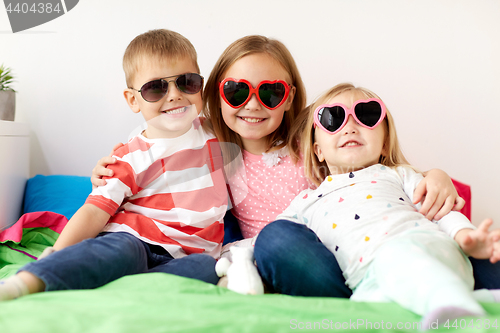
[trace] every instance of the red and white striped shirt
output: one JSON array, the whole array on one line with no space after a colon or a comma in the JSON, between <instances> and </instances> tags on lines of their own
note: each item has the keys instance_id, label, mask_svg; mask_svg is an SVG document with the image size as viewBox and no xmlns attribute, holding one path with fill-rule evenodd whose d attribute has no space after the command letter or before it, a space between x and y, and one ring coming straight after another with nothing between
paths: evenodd
<instances>
[{"instance_id":1,"label":"red and white striped shirt","mask_svg":"<svg viewBox=\"0 0 500 333\"><path fill-rule=\"evenodd\" d=\"M227 189L224 177L222 155L217 139L204 131L201 126L194 126L182 136L171 139L149 139L139 134L114 153L118 163L107 166L114 171L114 177L105 177L107 184L95 189L87 199L86 203L92 204L112 215L103 231L110 232L127 232L148 243L161 246L176 259L194 253L204 253L217 258L220 254L221 245L224 237L223 220L227 207L228 201Z\"/></svg>"}]
</instances>

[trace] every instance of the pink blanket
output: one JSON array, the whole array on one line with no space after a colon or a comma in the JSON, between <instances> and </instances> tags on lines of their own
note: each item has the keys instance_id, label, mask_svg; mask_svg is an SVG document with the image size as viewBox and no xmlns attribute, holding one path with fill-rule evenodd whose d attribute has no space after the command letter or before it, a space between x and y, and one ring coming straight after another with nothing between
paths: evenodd
<instances>
[{"instance_id":1,"label":"pink blanket","mask_svg":"<svg viewBox=\"0 0 500 333\"><path fill-rule=\"evenodd\" d=\"M45 212L36 212L24 214L14 225L0 232L0 243L8 241L12 241L18 243L20 242L23 235L23 229L30 228L46 227L60 234L64 227L68 221L66 217L57 213L44 211Z\"/></svg>"}]
</instances>

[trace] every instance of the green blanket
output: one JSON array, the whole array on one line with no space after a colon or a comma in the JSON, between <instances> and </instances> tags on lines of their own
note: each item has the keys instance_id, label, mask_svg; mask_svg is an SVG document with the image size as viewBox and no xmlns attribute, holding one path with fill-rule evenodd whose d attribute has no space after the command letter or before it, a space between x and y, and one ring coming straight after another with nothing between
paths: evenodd
<instances>
[{"instance_id":1,"label":"green blanket","mask_svg":"<svg viewBox=\"0 0 500 333\"><path fill-rule=\"evenodd\" d=\"M51 332L101 332L105 333L131 332L284 332L312 328L338 331L345 330L357 330L361 332L376 331L394 331L417 332L419 317L395 304L387 303L358 303L343 299L302 297L269 294L257 296L245 296L208 284L194 280L161 273L150 273L125 277L95 290L50 292L31 295L12 301L0 303L0 327L2 332ZM474 321L474 325L485 324L487 318L492 325L500 316L500 304L483 304L490 316ZM466 319L461 326L470 325L471 319ZM476 331L493 332L497 329L491 328ZM441 328L438 332L450 332L448 328ZM459 331L470 332L471 328Z\"/></svg>"},{"instance_id":2,"label":"green blanket","mask_svg":"<svg viewBox=\"0 0 500 333\"><path fill-rule=\"evenodd\" d=\"M228 290L195 280L161 273L150 273L124 277L98 289L90 290L47 292L27 296L12 301L0 302L0 331L21 333L96 332L110 333L165 332L278 332L320 330L342 331L347 330L363 332L377 331L386 332L418 332L419 317L395 304L389 303L357 303L345 299L302 297L270 294L255 296L241 295ZM0 244L0 277L12 274L24 263L33 260L21 252L37 256L43 248L54 241L57 234L43 228L25 230L21 244ZM473 320L468 318L433 331L439 332L460 331L495 332L500 324L500 304L483 304L488 313L488 317Z\"/></svg>"},{"instance_id":3,"label":"green blanket","mask_svg":"<svg viewBox=\"0 0 500 333\"><path fill-rule=\"evenodd\" d=\"M4 278L16 273L18 269L27 263L35 260L47 246L52 246L55 242L59 235L59 234L48 228L24 228L22 231L22 238L21 242L17 243L13 241L6 241L0 244L0 279Z\"/></svg>"}]
</instances>

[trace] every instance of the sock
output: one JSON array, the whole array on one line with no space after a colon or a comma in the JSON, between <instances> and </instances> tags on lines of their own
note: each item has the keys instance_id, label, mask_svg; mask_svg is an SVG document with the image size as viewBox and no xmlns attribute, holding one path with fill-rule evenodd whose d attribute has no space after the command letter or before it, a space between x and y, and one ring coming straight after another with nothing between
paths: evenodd
<instances>
[{"instance_id":1,"label":"sock","mask_svg":"<svg viewBox=\"0 0 500 333\"><path fill-rule=\"evenodd\" d=\"M473 296L475 300L479 302L500 303L500 289L479 289L473 291Z\"/></svg>"},{"instance_id":2,"label":"sock","mask_svg":"<svg viewBox=\"0 0 500 333\"><path fill-rule=\"evenodd\" d=\"M489 290L488 290L492 295L494 298L494 302L500 303L500 289L491 289Z\"/></svg>"},{"instance_id":3,"label":"sock","mask_svg":"<svg viewBox=\"0 0 500 333\"><path fill-rule=\"evenodd\" d=\"M9 300L13 299L29 294L28 288L26 284L16 275L14 275L4 280L0 280L0 301L5 300Z\"/></svg>"},{"instance_id":4,"label":"sock","mask_svg":"<svg viewBox=\"0 0 500 333\"><path fill-rule=\"evenodd\" d=\"M458 307L450 306L444 306L436 309L428 313L423 317L422 321L422 325L421 329L425 331L431 329L435 329L445 324L448 319L451 323L455 319L466 316L479 317L483 316L485 313L476 313L466 309Z\"/></svg>"},{"instance_id":5,"label":"sock","mask_svg":"<svg viewBox=\"0 0 500 333\"><path fill-rule=\"evenodd\" d=\"M478 302L483 302L488 303L499 302L499 300L495 299L495 295L494 297L495 291L500 292L499 290L477 289L479 290L474 290L472 294L473 298Z\"/></svg>"}]
</instances>

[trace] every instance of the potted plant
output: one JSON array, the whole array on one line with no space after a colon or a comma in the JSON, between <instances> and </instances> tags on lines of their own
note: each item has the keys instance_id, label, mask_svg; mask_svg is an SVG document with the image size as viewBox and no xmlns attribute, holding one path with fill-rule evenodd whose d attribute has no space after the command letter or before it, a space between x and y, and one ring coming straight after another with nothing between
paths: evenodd
<instances>
[{"instance_id":1,"label":"potted plant","mask_svg":"<svg viewBox=\"0 0 500 333\"><path fill-rule=\"evenodd\" d=\"M11 69L4 66L5 65L0 65L0 120L14 121L15 115L15 90L10 87L10 85L13 81L13 77L11 74Z\"/></svg>"}]
</instances>

